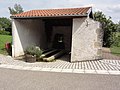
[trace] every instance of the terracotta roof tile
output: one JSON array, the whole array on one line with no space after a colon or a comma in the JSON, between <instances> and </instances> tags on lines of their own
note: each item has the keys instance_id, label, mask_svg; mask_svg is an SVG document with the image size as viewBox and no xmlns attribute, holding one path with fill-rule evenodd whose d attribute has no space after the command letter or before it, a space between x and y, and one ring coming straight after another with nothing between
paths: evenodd
<instances>
[{"instance_id":1,"label":"terracotta roof tile","mask_svg":"<svg viewBox=\"0 0 120 90\"><path fill-rule=\"evenodd\" d=\"M85 7L81 8L74 8L60 9L53 9L39 10L33 10L25 12L18 14L14 14L16 15L10 16L14 18L15 17L47 17L52 16L50 17L61 16L72 16L79 15L77 16L82 15L87 15L88 10L92 8L90 7Z\"/></svg>"}]
</instances>

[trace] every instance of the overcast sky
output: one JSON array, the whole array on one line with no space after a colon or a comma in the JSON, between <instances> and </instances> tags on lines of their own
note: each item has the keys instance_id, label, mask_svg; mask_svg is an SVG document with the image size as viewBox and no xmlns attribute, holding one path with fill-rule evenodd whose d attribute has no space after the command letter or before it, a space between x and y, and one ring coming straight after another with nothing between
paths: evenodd
<instances>
[{"instance_id":1,"label":"overcast sky","mask_svg":"<svg viewBox=\"0 0 120 90\"><path fill-rule=\"evenodd\" d=\"M36 9L42 9L61 8L78 7L87 6L91 6L93 7L93 11L98 11L98 10L103 12L105 15L110 16L111 16L114 22L118 22L120 19L120 0L0 0L0 17L8 17L10 16L9 12L8 7L13 7L15 3L16 4L20 4L23 7L24 11Z\"/></svg>"}]
</instances>

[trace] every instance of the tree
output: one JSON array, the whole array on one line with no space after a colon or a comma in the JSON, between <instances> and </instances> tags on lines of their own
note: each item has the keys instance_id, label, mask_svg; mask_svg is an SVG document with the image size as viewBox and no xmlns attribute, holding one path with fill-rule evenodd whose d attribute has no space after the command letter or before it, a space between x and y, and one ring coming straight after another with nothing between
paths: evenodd
<instances>
[{"instance_id":1,"label":"tree","mask_svg":"<svg viewBox=\"0 0 120 90\"><path fill-rule=\"evenodd\" d=\"M117 25L117 32L120 32L120 20Z\"/></svg>"},{"instance_id":2,"label":"tree","mask_svg":"<svg viewBox=\"0 0 120 90\"><path fill-rule=\"evenodd\" d=\"M0 19L0 30L2 30L9 31L11 34L11 23L10 19L3 17L1 18Z\"/></svg>"},{"instance_id":3,"label":"tree","mask_svg":"<svg viewBox=\"0 0 120 90\"><path fill-rule=\"evenodd\" d=\"M94 18L95 20L100 22L102 24L102 28L104 32L103 41L103 46L110 47L114 41L115 32L114 34L115 31L116 33L117 27L113 22L111 19L111 17L107 18L106 17L102 12L99 11L94 13Z\"/></svg>"},{"instance_id":4,"label":"tree","mask_svg":"<svg viewBox=\"0 0 120 90\"><path fill-rule=\"evenodd\" d=\"M18 14L23 12L23 9L20 4L16 4L15 3L14 8L8 7L9 10L11 15Z\"/></svg>"}]
</instances>

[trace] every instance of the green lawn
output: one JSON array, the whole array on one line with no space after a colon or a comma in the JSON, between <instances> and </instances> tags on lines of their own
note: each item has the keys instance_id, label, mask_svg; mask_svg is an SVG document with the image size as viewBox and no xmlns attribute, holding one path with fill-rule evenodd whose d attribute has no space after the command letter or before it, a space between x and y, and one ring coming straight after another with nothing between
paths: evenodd
<instances>
[{"instance_id":1,"label":"green lawn","mask_svg":"<svg viewBox=\"0 0 120 90\"><path fill-rule=\"evenodd\" d=\"M118 47L119 46L118 48L116 45L112 45L110 48L110 49L112 53L112 54L119 55L120 57L120 48L119 44L120 46L120 41L116 40L118 41L115 40L115 42L119 43ZM120 32L115 32L115 35L116 37L120 36Z\"/></svg>"},{"instance_id":2,"label":"green lawn","mask_svg":"<svg viewBox=\"0 0 120 90\"><path fill-rule=\"evenodd\" d=\"M7 54L7 53L5 49L5 44L6 42L10 42L10 44L12 40L12 36L8 35L0 35L0 54Z\"/></svg>"},{"instance_id":3,"label":"green lawn","mask_svg":"<svg viewBox=\"0 0 120 90\"><path fill-rule=\"evenodd\" d=\"M118 47L114 46L110 48L111 52L116 55L120 56L120 47Z\"/></svg>"}]
</instances>

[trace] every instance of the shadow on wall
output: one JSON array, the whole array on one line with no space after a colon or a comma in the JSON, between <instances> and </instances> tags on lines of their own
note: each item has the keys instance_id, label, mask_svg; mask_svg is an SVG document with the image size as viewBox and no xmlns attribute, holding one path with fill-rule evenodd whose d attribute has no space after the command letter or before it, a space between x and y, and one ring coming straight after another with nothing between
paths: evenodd
<instances>
[{"instance_id":1,"label":"shadow on wall","mask_svg":"<svg viewBox=\"0 0 120 90\"><path fill-rule=\"evenodd\" d=\"M16 29L18 29L14 31L14 42L13 40L15 47L14 45L15 50L15 54L18 54L14 56L16 56L23 55L26 48L27 47L33 45L40 46L40 48L44 48L47 46L45 45L46 41L44 29L44 23L43 25L42 20L36 19L26 20L28 19L22 19L24 20L18 19L20 20L15 20Z\"/></svg>"}]
</instances>

